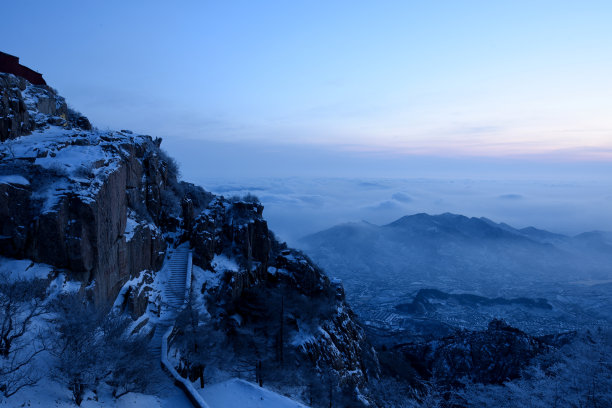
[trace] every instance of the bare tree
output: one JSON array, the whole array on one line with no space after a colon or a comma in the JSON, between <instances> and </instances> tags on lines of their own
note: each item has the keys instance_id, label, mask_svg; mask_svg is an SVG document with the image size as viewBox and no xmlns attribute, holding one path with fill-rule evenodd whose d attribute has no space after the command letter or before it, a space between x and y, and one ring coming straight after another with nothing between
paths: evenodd
<instances>
[{"instance_id":1,"label":"bare tree","mask_svg":"<svg viewBox=\"0 0 612 408\"><path fill-rule=\"evenodd\" d=\"M35 357L45 349L43 337L39 332L33 329L35 319L45 313L44 300L44 281L38 279L30 281L20 280L12 281L6 276L0 276L0 392L5 398L14 394L24 387L36 384L40 378L32 364Z\"/></svg>"},{"instance_id":2,"label":"bare tree","mask_svg":"<svg viewBox=\"0 0 612 408\"><path fill-rule=\"evenodd\" d=\"M56 370L56 377L67 383L72 393L74 402L79 406L82 401L83 393L88 388L95 388L100 382L104 381L113 387L113 395L117 398L132 391L143 391L155 378L158 372L155 368L155 363L148 353L148 340L143 336L129 335L128 328L131 321L126 317L112 313L107 314L102 312L79 295L71 295L63 298L57 303L55 320L57 336L53 350L58 359Z\"/></svg>"},{"instance_id":3,"label":"bare tree","mask_svg":"<svg viewBox=\"0 0 612 408\"><path fill-rule=\"evenodd\" d=\"M99 370L96 366L99 357L96 345L96 331L100 321L100 316L93 306L80 296L74 295L60 297L55 305L55 324L57 335L53 349L53 352L58 359L55 375L58 379L66 382L72 393L74 402L80 406L85 389L96 384L96 375Z\"/></svg>"},{"instance_id":4,"label":"bare tree","mask_svg":"<svg viewBox=\"0 0 612 408\"><path fill-rule=\"evenodd\" d=\"M208 366L216 365L225 360L231 360L231 358L224 353L225 349L226 340L224 335L218 330L214 326L197 308L193 293L192 292L185 308L177 317L175 325L178 329L178 334L174 339L172 346L177 349L181 357L179 372L193 380L199 379L201 388L205 387L205 371ZM250 371L254 365L249 362L247 365Z\"/></svg>"},{"instance_id":5,"label":"bare tree","mask_svg":"<svg viewBox=\"0 0 612 408\"><path fill-rule=\"evenodd\" d=\"M101 335L98 341L98 347L104 358L100 372L105 381L113 387L113 395L116 399L130 392L144 392L149 384L156 380L156 374L160 373L156 369L158 361L149 355L148 348L149 339L141 335L129 335L128 329L132 321L124 316L111 314L105 316L101 323Z\"/></svg>"}]
</instances>

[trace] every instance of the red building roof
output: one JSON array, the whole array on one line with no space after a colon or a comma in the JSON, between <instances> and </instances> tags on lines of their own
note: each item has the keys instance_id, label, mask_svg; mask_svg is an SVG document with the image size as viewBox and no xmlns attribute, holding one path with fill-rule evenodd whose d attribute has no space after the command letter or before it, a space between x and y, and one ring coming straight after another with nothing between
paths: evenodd
<instances>
[{"instance_id":1,"label":"red building roof","mask_svg":"<svg viewBox=\"0 0 612 408\"><path fill-rule=\"evenodd\" d=\"M19 58L12 55L6 53L0 52L0 72L4 72L13 74L24 78L30 82L35 85L47 85L41 74L29 68L19 64Z\"/></svg>"}]
</instances>

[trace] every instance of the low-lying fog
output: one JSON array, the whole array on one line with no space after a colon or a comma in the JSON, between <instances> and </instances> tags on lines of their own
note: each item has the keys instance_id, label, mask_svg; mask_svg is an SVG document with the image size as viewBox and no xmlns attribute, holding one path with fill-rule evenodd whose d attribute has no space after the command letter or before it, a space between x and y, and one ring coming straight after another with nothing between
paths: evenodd
<instances>
[{"instance_id":1,"label":"low-lying fog","mask_svg":"<svg viewBox=\"0 0 612 408\"><path fill-rule=\"evenodd\" d=\"M498 222L505 222L517 228L532 226L553 232L572 235L591 230L612 230L612 212L603 209L612 207L612 197L609 191L603 191L597 182L527 181L460 179L389 179L311 178L291 178L267 178L219 181L202 179L202 183L213 192L222 195L242 195L249 192L258 196L265 207L265 215L272 230L281 238L293 244L301 237L344 222L365 221L379 225L389 223L405 215L423 212L433 214L448 212L474 217L486 217Z\"/></svg>"},{"instance_id":2,"label":"low-lying fog","mask_svg":"<svg viewBox=\"0 0 612 408\"><path fill-rule=\"evenodd\" d=\"M574 236L589 231L612 231L612 163L578 160L574 157L508 158L449 158L371 153L300 146L192 141L181 143L171 138L164 143L169 152L180 161L183 178L223 196L255 194L265 206L264 215L277 236L292 246L305 250L330 276L342 279L347 298L361 318L378 327L410 327L410 333L423 331L420 313L413 315L397 308L422 298L424 290L435 289L447 293L472 294L503 299L501 306L465 305L459 308L452 304L433 310L430 303L441 303L439 299L426 299L427 317L455 326L481 329L494 317L500 317L529 332L540 334L603 324L612 318L612 238L611 234L594 233L568 238L532 229L520 230L531 226L554 233ZM450 215L439 217L410 217L391 226L379 227L415 213L439 214L452 213L477 218L472 220ZM524 305L510 302L515 296L530 299ZM529 306L543 301L549 309Z\"/></svg>"},{"instance_id":3,"label":"low-lying fog","mask_svg":"<svg viewBox=\"0 0 612 408\"><path fill-rule=\"evenodd\" d=\"M265 208L264 213L272 230L282 239L295 246L300 237L346 222L367 221L376 224L386 224L406 215L422 212L433 214L448 212L474 217L485 217L520 228L531 226L557 233L573 235L592 230L612 230L612 164L598 162L562 161L549 158L535 159L459 158L383 155L307 147L283 146L252 143L227 143L172 139L168 138L163 145L179 162L184 179L201 185L214 193L230 196L251 193L259 197Z\"/></svg>"}]
</instances>

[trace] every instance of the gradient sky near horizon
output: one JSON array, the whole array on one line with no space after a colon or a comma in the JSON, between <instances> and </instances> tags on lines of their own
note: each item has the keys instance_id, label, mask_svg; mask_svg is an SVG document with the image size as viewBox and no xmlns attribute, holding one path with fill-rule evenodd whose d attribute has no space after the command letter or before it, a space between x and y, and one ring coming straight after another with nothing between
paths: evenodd
<instances>
[{"instance_id":1,"label":"gradient sky near horizon","mask_svg":"<svg viewBox=\"0 0 612 408\"><path fill-rule=\"evenodd\" d=\"M534 157L538 160L611 162L612 158L612 2L606 1L304 1L24 1L4 3L1 28L2 50L20 57L22 63L43 73L49 84L58 89L76 109L85 113L98 128L126 128L163 137L176 145L188 140L261 144L286 147L298 146L366 155L508 158Z\"/></svg>"}]
</instances>

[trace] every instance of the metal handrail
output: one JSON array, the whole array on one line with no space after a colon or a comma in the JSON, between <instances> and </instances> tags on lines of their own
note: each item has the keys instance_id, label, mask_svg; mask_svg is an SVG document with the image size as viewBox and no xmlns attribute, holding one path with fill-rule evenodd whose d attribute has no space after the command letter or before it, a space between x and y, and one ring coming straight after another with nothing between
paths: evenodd
<instances>
[{"instance_id":1,"label":"metal handrail","mask_svg":"<svg viewBox=\"0 0 612 408\"><path fill-rule=\"evenodd\" d=\"M187 397L194 406L200 408L210 408L188 379L183 378L169 361L167 356L168 348L168 339L175 326L171 326L162 337L161 362L163 370L164 369L172 376L177 386L183 390Z\"/></svg>"},{"instance_id":2,"label":"metal handrail","mask_svg":"<svg viewBox=\"0 0 612 408\"><path fill-rule=\"evenodd\" d=\"M185 306L189 299L191 284L191 277L193 268L192 257L193 259L193 254L191 250L190 249L188 256L187 265L187 269L188 273L186 275L185 296L184 304Z\"/></svg>"}]
</instances>

